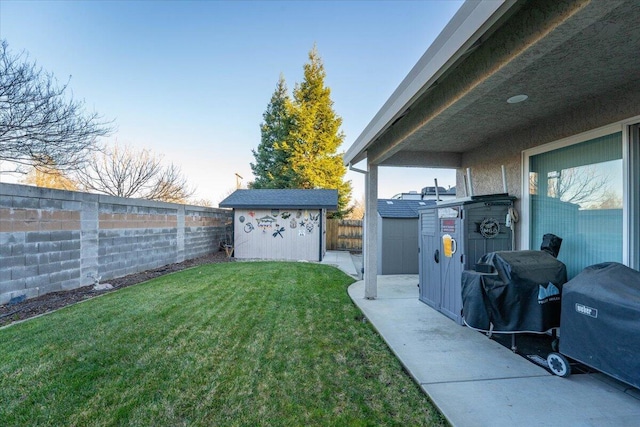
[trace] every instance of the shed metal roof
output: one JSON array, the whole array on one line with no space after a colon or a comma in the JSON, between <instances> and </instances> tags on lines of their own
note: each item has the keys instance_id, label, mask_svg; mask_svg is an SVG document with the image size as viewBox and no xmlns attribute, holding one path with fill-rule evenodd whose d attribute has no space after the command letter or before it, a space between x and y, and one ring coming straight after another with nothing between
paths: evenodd
<instances>
[{"instance_id":1,"label":"shed metal roof","mask_svg":"<svg viewBox=\"0 0 640 427\"><path fill-rule=\"evenodd\" d=\"M337 209L338 199L338 190L328 189L238 189L218 204L220 207L239 208L249 208L253 209L262 208L295 208L318 209L326 209L333 210Z\"/></svg>"},{"instance_id":2,"label":"shed metal roof","mask_svg":"<svg viewBox=\"0 0 640 427\"><path fill-rule=\"evenodd\" d=\"M418 218L418 209L437 204L435 200L410 200L388 199L379 199L377 202L377 210L379 215L383 218Z\"/></svg>"}]
</instances>

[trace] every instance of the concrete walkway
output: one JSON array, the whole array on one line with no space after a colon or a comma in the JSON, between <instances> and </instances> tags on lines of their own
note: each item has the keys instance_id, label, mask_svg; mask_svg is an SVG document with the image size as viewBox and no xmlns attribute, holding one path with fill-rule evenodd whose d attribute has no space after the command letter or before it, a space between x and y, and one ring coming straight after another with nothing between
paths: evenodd
<instances>
[{"instance_id":1,"label":"concrete walkway","mask_svg":"<svg viewBox=\"0 0 640 427\"><path fill-rule=\"evenodd\" d=\"M355 263L354 258L349 251L327 251L323 260L321 263L335 266L347 274L357 279L361 278L360 277L357 271Z\"/></svg>"},{"instance_id":2,"label":"concrete walkway","mask_svg":"<svg viewBox=\"0 0 640 427\"><path fill-rule=\"evenodd\" d=\"M418 275L378 276L378 299L364 300L364 281L357 281L348 288L349 295L380 334L410 374L432 400L453 426L564 426L638 426L640 422L640 391L600 373L574 375L564 378L551 375L544 369L516 354L480 333L459 325L418 300Z\"/></svg>"}]
</instances>

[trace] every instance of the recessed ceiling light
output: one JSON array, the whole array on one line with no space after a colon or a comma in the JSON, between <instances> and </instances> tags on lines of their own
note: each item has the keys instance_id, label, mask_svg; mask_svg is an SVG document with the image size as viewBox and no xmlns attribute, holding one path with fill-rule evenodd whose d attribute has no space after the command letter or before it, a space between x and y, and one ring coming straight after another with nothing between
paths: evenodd
<instances>
[{"instance_id":1,"label":"recessed ceiling light","mask_svg":"<svg viewBox=\"0 0 640 427\"><path fill-rule=\"evenodd\" d=\"M516 95L511 97L507 99L507 103L513 104L522 102L528 99L528 96L523 94L519 94L521 95Z\"/></svg>"}]
</instances>

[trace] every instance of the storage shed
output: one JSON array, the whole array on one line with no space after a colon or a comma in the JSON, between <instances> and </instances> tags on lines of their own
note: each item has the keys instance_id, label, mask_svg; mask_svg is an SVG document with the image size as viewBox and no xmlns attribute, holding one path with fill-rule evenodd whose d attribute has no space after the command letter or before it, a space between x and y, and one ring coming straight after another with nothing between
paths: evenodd
<instances>
[{"instance_id":1,"label":"storage shed","mask_svg":"<svg viewBox=\"0 0 640 427\"><path fill-rule=\"evenodd\" d=\"M239 189L220 202L219 207L234 208L234 257L240 259L303 260L321 262L326 252L326 214L328 210L337 210L338 190L270 189Z\"/></svg>"},{"instance_id":2,"label":"storage shed","mask_svg":"<svg viewBox=\"0 0 640 427\"><path fill-rule=\"evenodd\" d=\"M405 274L418 274L419 270L418 264L419 258L418 250L419 244L418 238L419 234L419 216L418 209L434 205L436 200L379 199L377 203L378 223L378 275Z\"/></svg>"}]
</instances>

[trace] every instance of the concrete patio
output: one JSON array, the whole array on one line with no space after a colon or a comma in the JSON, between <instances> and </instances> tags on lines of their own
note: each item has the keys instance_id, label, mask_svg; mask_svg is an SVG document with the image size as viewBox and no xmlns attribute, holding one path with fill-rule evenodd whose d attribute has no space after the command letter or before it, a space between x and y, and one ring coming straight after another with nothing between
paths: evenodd
<instances>
[{"instance_id":1,"label":"concrete patio","mask_svg":"<svg viewBox=\"0 0 640 427\"><path fill-rule=\"evenodd\" d=\"M364 299L364 280L357 281L348 288L349 296L365 315L409 373L431 399L452 425L457 427L486 426L498 427L503 426L637 426L640 419L640 391L601 373L571 375L566 378L556 376L480 333L456 323L418 300L418 275L378 276L378 299L370 300ZM328 251L323 263L335 266L356 279L361 265L361 256L338 251Z\"/></svg>"},{"instance_id":2,"label":"concrete patio","mask_svg":"<svg viewBox=\"0 0 640 427\"><path fill-rule=\"evenodd\" d=\"M364 300L364 281L357 281L348 288L349 295L386 342L410 374L453 426L637 426L640 419L640 391L601 373L572 375L566 378L557 377L478 332L459 325L418 300L418 275L378 276L378 299Z\"/></svg>"}]
</instances>

